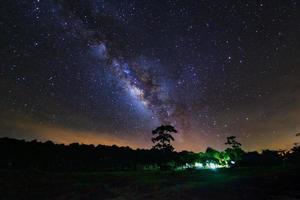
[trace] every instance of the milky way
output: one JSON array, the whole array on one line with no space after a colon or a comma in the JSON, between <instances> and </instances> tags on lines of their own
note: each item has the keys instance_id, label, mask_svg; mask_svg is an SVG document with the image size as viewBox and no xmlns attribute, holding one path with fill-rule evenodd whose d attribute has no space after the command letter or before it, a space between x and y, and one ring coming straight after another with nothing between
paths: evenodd
<instances>
[{"instance_id":1,"label":"milky way","mask_svg":"<svg viewBox=\"0 0 300 200\"><path fill-rule=\"evenodd\" d=\"M134 64L129 64L126 62L116 58L110 58L111 60L108 65L111 71L114 75L119 82L120 80L120 85L131 95L139 100L145 107L150 109L161 121L165 121L168 115L165 113L169 112L160 105L164 105L163 99L160 98L161 89L161 85L159 83L155 83L155 80L152 74L150 74L149 69L141 68L143 67L136 63ZM100 48L105 45L100 43Z\"/></svg>"},{"instance_id":2,"label":"milky way","mask_svg":"<svg viewBox=\"0 0 300 200\"><path fill-rule=\"evenodd\" d=\"M164 87L167 78L164 74L158 73L162 71L156 68L163 66L159 65L153 66L153 63L147 61L148 58L133 58L133 62L128 62L122 54L114 55L110 55L113 49L103 41L106 37L102 30L88 29L84 24L82 20L75 15L71 15L72 11L60 7L59 3L56 8L63 14L59 15L62 18L59 20L65 20L69 28L75 32L74 34L80 39L86 41L88 46L89 46L101 62L100 68L101 66L107 67L119 83L120 86L140 102L143 106L151 111L159 123L164 124L171 124L176 125L180 128L183 127L183 123L182 119L177 119L183 114L178 112L178 109L174 100L170 95L168 88ZM65 12L69 13L67 19L65 16Z\"/></svg>"},{"instance_id":3,"label":"milky way","mask_svg":"<svg viewBox=\"0 0 300 200\"><path fill-rule=\"evenodd\" d=\"M159 78L157 74L154 74L155 68L152 66L143 66L143 63L137 63L139 62L132 63L128 63L120 59L114 58L110 58L108 66L111 71L118 81L121 86L131 95L135 98L146 108L151 110L160 123L165 124L174 124L175 120L173 111L176 106L171 100L167 90L163 88L163 84ZM104 44L100 44L100 48L103 48ZM107 52L103 54L107 56Z\"/></svg>"},{"instance_id":4,"label":"milky way","mask_svg":"<svg viewBox=\"0 0 300 200\"><path fill-rule=\"evenodd\" d=\"M300 129L300 111L299 28L298 1L292 0L271 2L261 1L198 1L96 0L12 0L3 2L0 21L2 33L0 39L1 44L0 91L0 136L45 140L51 139L57 142L83 142L127 145L135 147L151 147L151 131L161 124L173 124L178 130L174 145L177 149L202 150L209 146L222 149L227 136L235 134L245 149L280 148L288 148L297 140L295 135Z\"/></svg>"}]
</instances>

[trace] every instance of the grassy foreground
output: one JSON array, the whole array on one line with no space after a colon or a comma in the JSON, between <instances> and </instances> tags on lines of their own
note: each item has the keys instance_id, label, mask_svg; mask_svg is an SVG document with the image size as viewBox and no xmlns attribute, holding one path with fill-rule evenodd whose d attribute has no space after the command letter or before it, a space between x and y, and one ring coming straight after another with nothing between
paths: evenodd
<instances>
[{"instance_id":1,"label":"grassy foreground","mask_svg":"<svg viewBox=\"0 0 300 200\"><path fill-rule=\"evenodd\" d=\"M149 199L179 199L228 199L232 200L237 199L300 199L300 170L296 168L245 168L241 169L219 169L214 171L208 170L168 172L148 171L150 172L108 172L86 173L60 173L17 171L10 171L4 170L0 171L0 199L56 199L64 200L69 199L75 200L80 199L88 200L116 199L120 200L125 199L141 199L145 200Z\"/></svg>"}]
</instances>

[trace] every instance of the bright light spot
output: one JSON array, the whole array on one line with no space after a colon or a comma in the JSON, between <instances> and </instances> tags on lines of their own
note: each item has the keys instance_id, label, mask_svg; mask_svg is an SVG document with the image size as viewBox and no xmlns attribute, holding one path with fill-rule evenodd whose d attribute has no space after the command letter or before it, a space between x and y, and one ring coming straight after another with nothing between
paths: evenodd
<instances>
[{"instance_id":1,"label":"bright light spot","mask_svg":"<svg viewBox=\"0 0 300 200\"><path fill-rule=\"evenodd\" d=\"M203 164L201 163L196 162L195 164L195 168L198 169L199 169L203 168Z\"/></svg>"},{"instance_id":2,"label":"bright light spot","mask_svg":"<svg viewBox=\"0 0 300 200\"><path fill-rule=\"evenodd\" d=\"M235 164L235 161L231 161L231 164Z\"/></svg>"},{"instance_id":3,"label":"bright light spot","mask_svg":"<svg viewBox=\"0 0 300 200\"><path fill-rule=\"evenodd\" d=\"M186 163L185 165L180 168L181 170L190 169L208 169L215 170L219 168L229 168L229 166L227 164L225 165L218 164L213 162L207 162L203 163L199 162L194 162L196 163L190 164Z\"/></svg>"},{"instance_id":4,"label":"bright light spot","mask_svg":"<svg viewBox=\"0 0 300 200\"><path fill-rule=\"evenodd\" d=\"M221 165L216 163L211 162L207 162L205 166L206 169L211 169L215 170L214 169L222 168L226 168L229 166L225 165Z\"/></svg>"},{"instance_id":5,"label":"bright light spot","mask_svg":"<svg viewBox=\"0 0 300 200\"><path fill-rule=\"evenodd\" d=\"M207 163L206 167L210 169L214 169L221 168L220 165L218 165L214 163Z\"/></svg>"}]
</instances>

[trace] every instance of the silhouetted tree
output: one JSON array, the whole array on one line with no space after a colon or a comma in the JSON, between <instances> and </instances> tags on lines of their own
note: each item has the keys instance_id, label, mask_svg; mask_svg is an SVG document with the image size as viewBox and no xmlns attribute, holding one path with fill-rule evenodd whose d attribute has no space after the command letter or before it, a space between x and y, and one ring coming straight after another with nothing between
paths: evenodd
<instances>
[{"instance_id":1,"label":"silhouetted tree","mask_svg":"<svg viewBox=\"0 0 300 200\"><path fill-rule=\"evenodd\" d=\"M195 153L187 151L183 151L178 153L176 158L175 161L176 166L180 168L180 166L183 170L183 166L190 165L188 166L193 166L195 162L197 162L199 159L199 155Z\"/></svg>"},{"instance_id":2,"label":"silhouetted tree","mask_svg":"<svg viewBox=\"0 0 300 200\"><path fill-rule=\"evenodd\" d=\"M207 147L206 152L205 150L206 160L207 158L206 162L210 162L217 163L219 162L219 158L220 152L210 147Z\"/></svg>"},{"instance_id":3,"label":"silhouetted tree","mask_svg":"<svg viewBox=\"0 0 300 200\"><path fill-rule=\"evenodd\" d=\"M161 126L152 131L153 136L152 141L155 144L152 148L153 152L157 153L156 162L160 169L161 170L168 170L174 168L176 164L174 160L176 160L176 155L175 157L176 152L173 152L174 149L172 145L171 146L171 141L175 141L171 133L177 133L177 131L173 126L169 125L161 125Z\"/></svg>"},{"instance_id":4,"label":"silhouetted tree","mask_svg":"<svg viewBox=\"0 0 300 200\"><path fill-rule=\"evenodd\" d=\"M241 143L237 142L236 140L236 136L230 136L228 137L227 138L227 142L224 144L229 145L231 145L232 148L240 148L241 147Z\"/></svg>"},{"instance_id":5,"label":"silhouetted tree","mask_svg":"<svg viewBox=\"0 0 300 200\"><path fill-rule=\"evenodd\" d=\"M298 165L300 165L300 146L298 142L295 142L294 145L291 150L287 156L288 161ZM296 137L299 137L300 135L300 133L298 133L297 132Z\"/></svg>"},{"instance_id":6,"label":"silhouetted tree","mask_svg":"<svg viewBox=\"0 0 300 200\"><path fill-rule=\"evenodd\" d=\"M244 151L241 148L241 143L237 142L236 140L236 136L231 136L227 137L227 142L224 144L231 146L224 151L229 155L229 156L231 160L236 162L236 161L240 160L242 155L243 155Z\"/></svg>"},{"instance_id":7,"label":"silhouetted tree","mask_svg":"<svg viewBox=\"0 0 300 200\"><path fill-rule=\"evenodd\" d=\"M155 136L152 138L152 142L155 144L152 148L154 149L166 151L170 151L170 152L174 150L173 146L170 143L175 140L171 134L172 133L177 133L177 131L173 126L169 125L162 125L151 132Z\"/></svg>"}]
</instances>

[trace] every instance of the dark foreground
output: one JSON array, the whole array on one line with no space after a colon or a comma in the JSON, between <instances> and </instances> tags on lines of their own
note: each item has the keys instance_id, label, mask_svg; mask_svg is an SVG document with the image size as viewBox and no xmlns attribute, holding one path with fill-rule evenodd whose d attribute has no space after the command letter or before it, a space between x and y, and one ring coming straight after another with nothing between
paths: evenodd
<instances>
[{"instance_id":1,"label":"dark foreground","mask_svg":"<svg viewBox=\"0 0 300 200\"><path fill-rule=\"evenodd\" d=\"M116 199L120 200L125 199L141 199L145 200L150 199L168 199L173 200L186 199L190 200L197 199L226 199L230 200L239 199L268 199L281 200L300 199L300 172L299 168L265 168L221 169L214 171L209 170L174 172L114 172L80 173L55 173L20 171L8 171L4 170L0 171L0 199L24 199L28 200L35 199L59 199L61 200L70 199L74 200L79 199L89 200Z\"/></svg>"}]
</instances>

